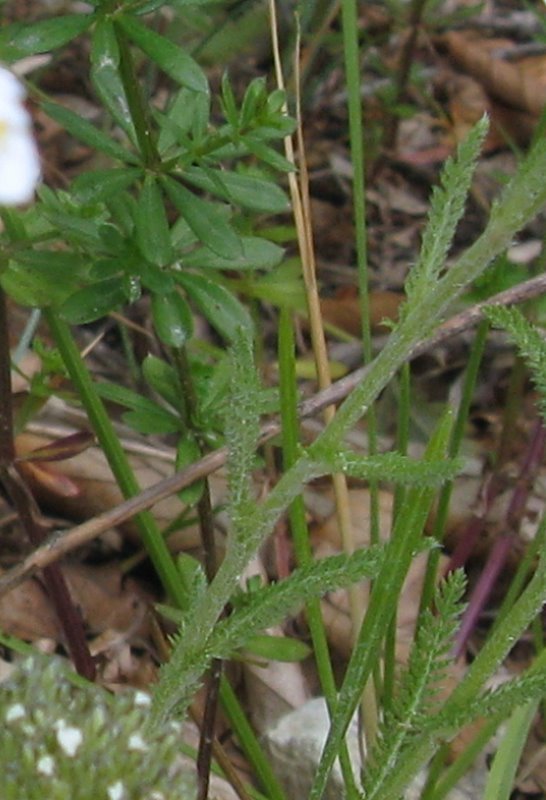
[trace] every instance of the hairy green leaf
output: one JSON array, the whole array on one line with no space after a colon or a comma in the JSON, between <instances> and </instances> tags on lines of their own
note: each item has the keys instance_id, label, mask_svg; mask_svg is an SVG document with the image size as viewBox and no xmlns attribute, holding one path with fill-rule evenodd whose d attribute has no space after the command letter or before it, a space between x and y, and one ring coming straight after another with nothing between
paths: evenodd
<instances>
[{"instance_id":1,"label":"hairy green leaf","mask_svg":"<svg viewBox=\"0 0 546 800\"><path fill-rule=\"evenodd\" d=\"M6 26L0 33L0 60L10 62L29 56L52 51L61 47L85 31L94 21L94 14L66 14L59 17L50 18L31 23L27 22L16 23Z\"/></svg>"},{"instance_id":2,"label":"hairy green leaf","mask_svg":"<svg viewBox=\"0 0 546 800\"><path fill-rule=\"evenodd\" d=\"M128 15L119 15L116 21L131 40L139 47L168 75L176 82L194 91L208 93L209 89L205 74L192 57L185 52L181 46L174 43L155 32L147 26Z\"/></svg>"},{"instance_id":3,"label":"hairy green leaf","mask_svg":"<svg viewBox=\"0 0 546 800\"><path fill-rule=\"evenodd\" d=\"M265 629L279 623L309 599L362 580L376 577L383 562L384 546L374 546L364 550L358 551L351 556L341 555L321 559L305 567L295 570L290 577L249 594L245 605L237 609L227 618L218 623L210 640L209 648L215 657L228 658L236 650L245 646L248 638Z\"/></svg>"},{"instance_id":4,"label":"hairy green leaf","mask_svg":"<svg viewBox=\"0 0 546 800\"><path fill-rule=\"evenodd\" d=\"M178 182L170 178L164 178L164 185L171 199L197 238L219 256L231 260L235 259L241 255L242 251L241 241L218 208L213 204L199 197Z\"/></svg>"},{"instance_id":5,"label":"hairy green leaf","mask_svg":"<svg viewBox=\"0 0 546 800\"><path fill-rule=\"evenodd\" d=\"M80 116L67 108L47 101L43 106L45 112L62 126L72 135L90 147L104 153L117 160L134 164L138 164L138 159L136 155L126 149L109 136L99 130Z\"/></svg>"},{"instance_id":6,"label":"hairy green leaf","mask_svg":"<svg viewBox=\"0 0 546 800\"><path fill-rule=\"evenodd\" d=\"M105 107L110 113L115 121L128 136L135 146L137 139L132 118L119 70L120 53L112 23L100 19L96 25L93 32L91 46L91 78L96 91Z\"/></svg>"},{"instance_id":7,"label":"hairy green leaf","mask_svg":"<svg viewBox=\"0 0 546 800\"><path fill-rule=\"evenodd\" d=\"M540 394L539 404L543 418L546 419L546 343L543 332L526 320L521 312L516 308L496 307L490 306L483 309L484 313L494 325L505 329L518 348L531 369L533 380Z\"/></svg>"},{"instance_id":8,"label":"hairy green leaf","mask_svg":"<svg viewBox=\"0 0 546 800\"><path fill-rule=\"evenodd\" d=\"M231 292L220 284L196 274L180 272L174 275L175 279L186 291L189 297L216 330L231 343L236 338L238 330L242 328L248 331L253 329L252 321L247 310Z\"/></svg>"},{"instance_id":9,"label":"hairy green leaf","mask_svg":"<svg viewBox=\"0 0 546 800\"><path fill-rule=\"evenodd\" d=\"M195 186L219 197L227 201L256 212L260 212L277 214L286 212L289 207L288 199L284 191L275 182L224 170L206 170L196 167L185 170L184 179Z\"/></svg>"}]
</instances>

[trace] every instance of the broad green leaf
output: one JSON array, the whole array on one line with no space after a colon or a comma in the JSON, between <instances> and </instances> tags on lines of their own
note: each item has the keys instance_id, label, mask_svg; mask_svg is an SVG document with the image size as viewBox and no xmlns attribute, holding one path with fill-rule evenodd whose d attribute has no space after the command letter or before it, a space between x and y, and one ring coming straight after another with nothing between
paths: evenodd
<instances>
[{"instance_id":1,"label":"broad green leaf","mask_svg":"<svg viewBox=\"0 0 546 800\"><path fill-rule=\"evenodd\" d=\"M90 147L106 154L114 159L134 164L139 163L136 155L129 151L81 117L65 107L46 101L43 105L44 111L52 118L59 123L72 135Z\"/></svg>"},{"instance_id":2,"label":"broad green leaf","mask_svg":"<svg viewBox=\"0 0 546 800\"><path fill-rule=\"evenodd\" d=\"M141 433L175 433L181 431L181 421L176 415L145 397L127 388L107 382L100 382L96 384L97 393L104 399L113 402L130 409L130 411L123 415L123 419Z\"/></svg>"},{"instance_id":3,"label":"broad green leaf","mask_svg":"<svg viewBox=\"0 0 546 800\"><path fill-rule=\"evenodd\" d=\"M135 145L137 139L131 114L119 70L119 49L112 23L101 19L96 25L93 31L91 53L91 78L97 93L117 124L122 128Z\"/></svg>"},{"instance_id":4,"label":"broad green leaf","mask_svg":"<svg viewBox=\"0 0 546 800\"><path fill-rule=\"evenodd\" d=\"M131 40L141 49L167 74L176 82L194 91L208 93L209 89L206 76L197 63L179 46L162 36L156 33L144 24L128 15L120 15L116 21Z\"/></svg>"},{"instance_id":5,"label":"broad green leaf","mask_svg":"<svg viewBox=\"0 0 546 800\"><path fill-rule=\"evenodd\" d=\"M86 261L82 255L76 252L59 251L51 250L28 250L17 255L17 260L19 263L32 268L45 274L53 276L52 280L56 280L58 275L62 274L68 278L71 275L76 274L81 275L85 274L87 266Z\"/></svg>"},{"instance_id":6,"label":"broad green leaf","mask_svg":"<svg viewBox=\"0 0 546 800\"><path fill-rule=\"evenodd\" d=\"M294 662L301 661L308 657L312 651L310 647L300 640L285 636L261 635L258 634L251 637L245 645L245 650L257 657L273 661L286 662Z\"/></svg>"},{"instance_id":7,"label":"broad green leaf","mask_svg":"<svg viewBox=\"0 0 546 800\"><path fill-rule=\"evenodd\" d=\"M165 114L158 115L159 123L161 128L158 140L158 148L162 154L176 144L188 145L188 136L197 130L197 140L201 139L206 130L210 116L210 95L202 92L198 92L182 87L170 104Z\"/></svg>"},{"instance_id":8,"label":"broad green leaf","mask_svg":"<svg viewBox=\"0 0 546 800\"><path fill-rule=\"evenodd\" d=\"M166 411L157 406L147 411L131 411L127 412L122 415L122 420L136 431L145 435L166 435L179 432L181 428L180 420L170 414Z\"/></svg>"},{"instance_id":9,"label":"broad green leaf","mask_svg":"<svg viewBox=\"0 0 546 800\"><path fill-rule=\"evenodd\" d=\"M86 171L77 176L71 185L70 190L73 197L83 204L89 204L103 201L127 188L141 176L142 172L138 168L128 167Z\"/></svg>"},{"instance_id":10,"label":"broad green leaf","mask_svg":"<svg viewBox=\"0 0 546 800\"><path fill-rule=\"evenodd\" d=\"M53 262L46 269L33 267L23 263L11 262L8 268L1 276L1 284L5 291L17 302L24 306L32 306L44 308L61 303L80 286L80 276L77 269L68 267L62 262Z\"/></svg>"},{"instance_id":11,"label":"broad green leaf","mask_svg":"<svg viewBox=\"0 0 546 800\"><path fill-rule=\"evenodd\" d=\"M143 256L151 263L157 266L167 266L173 259L173 251L171 243L170 234L162 193L154 176L146 175L143 187L138 200L136 218L136 238L138 246Z\"/></svg>"},{"instance_id":12,"label":"broad green leaf","mask_svg":"<svg viewBox=\"0 0 546 800\"><path fill-rule=\"evenodd\" d=\"M271 181L227 171L215 170L205 170L193 166L184 172L184 179L191 184L229 202L257 212L270 213L284 213L290 208L287 196L281 188Z\"/></svg>"},{"instance_id":13,"label":"broad green leaf","mask_svg":"<svg viewBox=\"0 0 546 800\"><path fill-rule=\"evenodd\" d=\"M62 231L67 241L75 245L95 249L100 243L100 237L95 219L84 219L80 217L66 213L61 213L47 209L43 211L44 215L58 231Z\"/></svg>"},{"instance_id":14,"label":"broad green leaf","mask_svg":"<svg viewBox=\"0 0 546 800\"><path fill-rule=\"evenodd\" d=\"M257 137L249 134L240 138L251 153L255 155L256 157L276 170L283 172L293 172L294 168L293 164L281 154L266 144Z\"/></svg>"},{"instance_id":15,"label":"broad green leaf","mask_svg":"<svg viewBox=\"0 0 546 800\"><path fill-rule=\"evenodd\" d=\"M32 23L25 22L15 23L4 28L0 33L0 59L7 62L11 62L24 57L52 51L61 47L85 31L94 21L94 14L75 14L51 18Z\"/></svg>"},{"instance_id":16,"label":"broad green leaf","mask_svg":"<svg viewBox=\"0 0 546 800\"><path fill-rule=\"evenodd\" d=\"M197 196L175 180L167 177L164 180L164 185L172 201L184 218L190 228L200 241L221 257L233 260L241 255L242 249L241 241L215 205Z\"/></svg>"},{"instance_id":17,"label":"broad green leaf","mask_svg":"<svg viewBox=\"0 0 546 800\"><path fill-rule=\"evenodd\" d=\"M153 294L152 299L152 314L155 330L160 340L169 347L180 348L184 346L191 337L193 332L193 320L191 312L186 301L179 292L175 291L169 294Z\"/></svg>"},{"instance_id":18,"label":"broad green leaf","mask_svg":"<svg viewBox=\"0 0 546 800\"><path fill-rule=\"evenodd\" d=\"M184 257L184 264L195 268L237 270L270 270L280 263L284 254L284 249L267 240L257 237L241 237L242 251L241 255L233 260L222 258L206 247L198 249Z\"/></svg>"},{"instance_id":19,"label":"broad green leaf","mask_svg":"<svg viewBox=\"0 0 546 800\"><path fill-rule=\"evenodd\" d=\"M164 360L150 354L143 361L141 367L144 378L150 387L161 397L174 408L179 408L181 400L181 389L179 381L174 368Z\"/></svg>"},{"instance_id":20,"label":"broad green leaf","mask_svg":"<svg viewBox=\"0 0 546 800\"><path fill-rule=\"evenodd\" d=\"M82 324L91 322L100 318L123 305L127 302L126 282L123 277L112 277L83 288L71 295L62 305L59 310L60 315L68 322L74 324Z\"/></svg>"},{"instance_id":21,"label":"broad green leaf","mask_svg":"<svg viewBox=\"0 0 546 800\"><path fill-rule=\"evenodd\" d=\"M222 105L225 117L229 124L236 130L238 129L238 121L239 117L235 98L227 72L224 72L222 79Z\"/></svg>"},{"instance_id":22,"label":"broad green leaf","mask_svg":"<svg viewBox=\"0 0 546 800\"><path fill-rule=\"evenodd\" d=\"M207 587L207 579L202 564L194 557L186 553L180 553L176 559L176 565L189 599L194 600L196 596L202 596ZM179 609L171 609L175 612ZM180 618L176 620L180 624Z\"/></svg>"},{"instance_id":23,"label":"broad green leaf","mask_svg":"<svg viewBox=\"0 0 546 800\"><path fill-rule=\"evenodd\" d=\"M223 286L204 277L188 273L178 273L174 277L186 291L195 304L215 329L228 340L233 340L240 328L252 331L252 321L246 308L238 301L236 297Z\"/></svg>"},{"instance_id":24,"label":"broad green leaf","mask_svg":"<svg viewBox=\"0 0 546 800\"><path fill-rule=\"evenodd\" d=\"M243 292L252 297L263 300L281 308L288 308L297 310L303 313L307 312L305 292L301 276L301 266L296 260L291 259L286 261L273 271L267 274L260 275L250 281L241 280L240 284Z\"/></svg>"},{"instance_id":25,"label":"broad green leaf","mask_svg":"<svg viewBox=\"0 0 546 800\"><path fill-rule=\"evenodd\" d=\"M242 128L248 128L255 120L256 115L265 107L267 100L267 91L265 77L259 77L252 80L246 89L241 108L239 124Z\"/></svg>"},{"instance_id":26,"label":"broad green leaf","mask_svg":"<svg viewBox=\"0 0 546 800\"><path fill-rule=\"evenodd\" d=\"M138 267L139 276L143 284L148 290L154 294L166 294L176 291L176 286L171 271L162 269L144 260Z\"/></svg>"}]
</instances>

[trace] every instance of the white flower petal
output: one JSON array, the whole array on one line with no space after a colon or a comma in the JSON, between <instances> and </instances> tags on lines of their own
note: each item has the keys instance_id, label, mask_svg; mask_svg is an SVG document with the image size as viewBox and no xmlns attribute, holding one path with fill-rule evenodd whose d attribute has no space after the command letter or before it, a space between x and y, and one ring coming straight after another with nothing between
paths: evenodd
<instances>
[{"instance_id":1,"label":"white flower petal","mask_svg":"<svg viewBox=\"0 0 546 800\"><path fill-rule=\"evenodd\" d=\"M75 727L67 726L62 719L58 725L57 723L57 732L56 736L60 747L68 757L74 757L74 756L82 743L83 737L81 730Z\"/></svg>"},{"instance_id":2,"label":"white flower petal","mask_svg":"<svg viewBox=\"0 0 546 800\"><path fill-rule=\"evenodd\" d=\"M24 98L24 90L13 74L0 66L0 204L15 205L28 202L32 199L35 188L40 178L40 166L38 153L32 133L31 118L22 103Z\"/></svg>"}]
</instances>

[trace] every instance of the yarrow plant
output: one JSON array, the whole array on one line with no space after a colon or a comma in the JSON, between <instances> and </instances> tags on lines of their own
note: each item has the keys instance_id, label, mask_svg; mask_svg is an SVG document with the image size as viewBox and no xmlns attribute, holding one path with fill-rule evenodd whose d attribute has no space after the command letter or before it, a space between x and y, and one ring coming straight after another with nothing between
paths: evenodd
<instances>
[{"instance_id":1,"label":"yarrow plant","mask_svg":"<svg viewBox=\"0 0 546 800\"><path fill-rule=\"evenodd\" d=\"M32 125L30 116L23 104L25 93L22 83L8 70L0 65L0 205L18 205L31 201L41 174L39 156L32 132Z\"/></svg>"}]
</instances>

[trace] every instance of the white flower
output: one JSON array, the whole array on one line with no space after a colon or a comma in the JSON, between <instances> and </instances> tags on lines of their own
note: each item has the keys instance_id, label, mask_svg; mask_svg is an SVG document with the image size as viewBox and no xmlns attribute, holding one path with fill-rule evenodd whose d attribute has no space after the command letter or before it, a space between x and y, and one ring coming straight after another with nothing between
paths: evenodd
<instances>
[{"instance_id":1,"label":"white flower","mask_svg":"<svg viewBox=\"0 0 546 800\"><path fill-rule=\"evenodd\" d=\"M110 800L123 800L125 793L124 787L122 782L119 780L107 789L107 793Z\"/></svg>"},{"instance_id":2,"label":"white flower","mask_svg":"<svg viewBox=\"0 0 546 800\"><path fill-rule=\"evenodd\" d=\"M18 720L22 718L26 715L26 711L24 705L17 703L10 706L6 711L5 718L7 722L10 722Z\"/></svg>"},{"instance_id":3,"label":"white flower","mask_svg":"<svg viewBox=\"0 0 546 800\"><path fill-rule=\"evenodd\" d=\"M51 777L55 771L55 763L53 758L49 755L44 755L38 760L37 765L37 772L47 777Z\"/></svg>"},{"instance_id":4,"label":"white flower","mask_svg":"<svg viewBox=\"0 0 546 800\"><path fill-rule=\"evenodd\" d=\"M83 736L80 729L67 725L64 719L56 721L55 726L57 733L56 735L58 743L64 752L68 757L72 757L75 755L83 740Z\"/></svg>"},{"instance_id":5,"label":"white flower","mask_svg":"<svg viewBox=\"0 0 546 800\"><path fill-rule=\"evenodd\" d=\"M23 105L25 93L23 87L11 72L0 66L0 204L15 205L28 202L32 199L35 188L40 178L40 166L38 153L32 133L30 116Z\"/></svg>"}]
</instances>

